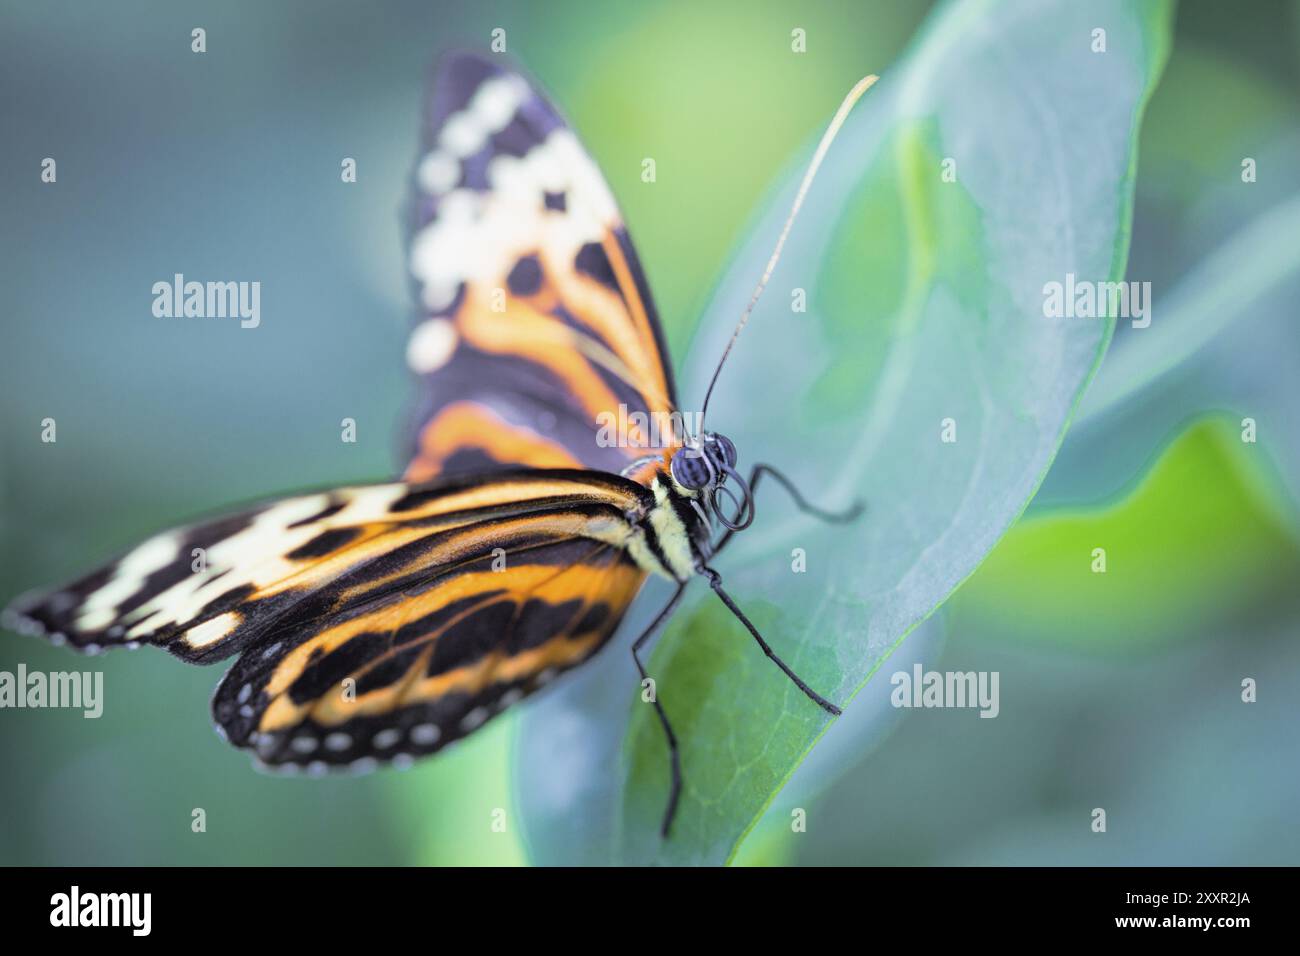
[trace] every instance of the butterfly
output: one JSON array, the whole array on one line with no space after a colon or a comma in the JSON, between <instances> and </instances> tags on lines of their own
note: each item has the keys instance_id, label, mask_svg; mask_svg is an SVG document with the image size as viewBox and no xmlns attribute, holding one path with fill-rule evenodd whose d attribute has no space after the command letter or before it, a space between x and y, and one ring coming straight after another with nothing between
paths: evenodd
<instances>
[{"instance_id":1,"label":"butterfly","mask_svg":"<svg viewBox=\"0 0 1300 956\"><path fill-rule=\"evenodd\" d=\"M309 771L408 763L458 740L606 646L649 574L675 583L673 597L631 647L637 673L649 680L641 653L695 578L702 576L769 656L812 701L834 715L841 711L794 675L731 598L711 563L726 542L755 519L755 491L765 475L785 486L802 509L827 520L850 520L858 508L837 515L812 507L783 473L763 464L741 477L735 444L703 426L714 373L695 433L684 426L661 326L626 227L601 173L559 114L519 72L476 54L460 53L441 62L426 109L426 130L414 177L409 265L419 309L405 357L419 384L408 464L401 480L294 495L158 534L63 588L20 598L4 612L4 626L86 652L154 644L195 665L234 659L210 703L217 732L266 767ZM668 740L672 781L662 832L668 835L683 782L676 737L657 693L653 703ZM795 211L836 126L834 122L806 177Z\"/></svg>"}]
</instances>

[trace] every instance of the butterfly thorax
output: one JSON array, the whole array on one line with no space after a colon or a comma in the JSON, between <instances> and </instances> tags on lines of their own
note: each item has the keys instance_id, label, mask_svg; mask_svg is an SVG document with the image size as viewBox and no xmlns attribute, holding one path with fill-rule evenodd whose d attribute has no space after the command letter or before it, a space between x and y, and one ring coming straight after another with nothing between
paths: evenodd
<instances>
[{"instance_id":1,"label":"butterfly thorax","mask_svg":"<svg viewBox=\"0 0 1300 956\"><path fill-rule=\"evenodd\" d=\"M646 506L634 521L633 533L628 545L628 553L644 571L679 581L687 580L694 572L710 537L711 528L705 512L672 479L670 465L675 448L647 454L631 463L622 471L622 475L647 489Z\"/></svg>"},{"instance_id":2,"label":"butterfly thorax","mask_svg":"<svg viewBox=\"0 0 1300 956\"><path fill-rule=\"evenodd\" d=\"M678 489L666 472L654 476L649 485L655 500L645 517L642 528L646 542L646 555L654 560L648 564L633 550L632 555L645 570L680 581L688 580L696 571L697 566L706 559L712 529L706 513L695 499Z\"/></svg>"}]
</instances>

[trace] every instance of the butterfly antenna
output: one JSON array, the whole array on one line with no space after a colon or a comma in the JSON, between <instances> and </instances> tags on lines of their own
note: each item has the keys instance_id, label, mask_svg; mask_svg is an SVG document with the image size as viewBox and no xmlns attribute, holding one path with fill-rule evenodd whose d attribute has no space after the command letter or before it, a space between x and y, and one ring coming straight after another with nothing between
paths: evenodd
<instances>
[{"instance_id":1,"label":"butterfly antenna","mask_svg":"<svg viewBox=\"0 0 1300 956\"><path fill-rule=\"evenodd\" d=\"M761 277L716 367L704 398L699 427L700 435L704 434L704 421L712 393L722 368L737 339L746 325L754 308L773 272L793 224L798 214L813 180L829 148L856 102L879 78L875 75L868 75L857 82L845 97L827 128L807 169L773 252Z\"/></svg>"}]
</instances>

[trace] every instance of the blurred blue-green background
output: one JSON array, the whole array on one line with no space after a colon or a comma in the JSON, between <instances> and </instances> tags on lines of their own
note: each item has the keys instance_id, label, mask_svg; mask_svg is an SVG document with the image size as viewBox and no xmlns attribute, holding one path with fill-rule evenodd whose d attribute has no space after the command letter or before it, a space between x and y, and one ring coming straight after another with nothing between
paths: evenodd
<instances>
[{"instance_id":1,"label":"blurred blue-green background","mask_svg":"<svg viewBox=\"0 0 1300 956\"><path fill-rule=\"evenodd\" d=\"M410 386L401 362L410 315L401 223L427 71L441 49L485 46L492 27L506 28L510 54L548 89L606 173L639 247L675 355L682 357L731 253L845 90L865 72L887 72L928 14L926 3L277 3L0 3L0 252L7 302L0 324L0 599L74 575L156 529L225 504L303 487L384 478L398 470L397 444ZM1296 487L1300 485L1297 283L1295 214L1275 216L1300 190L1300 4L1262 1L1245 8L1194 2L1178 9L1172 54L1142 124L1129 276L1154 283L1157 323L1186 317L1185 356L1121 328L1034 505L944 609L942 636L925 644L927 667L1000 671L1004 710L996 721L952 710L910 712L870 751L845 755L837 781L816 798L816 825L798 837L760 829L741 861L815 863L1294 863L1300 860L1300 764L1294 744L1300 677ZM514 807L509 718L412 770L316 781L265 777L212 733L206 704L220 673L149 652L84 660L8 633L0 641L0 670L103 667L108 704L97 722L70 711L0 711L0 864L523 863L530 857L521 833L466 824L494 807ZM262 281L262 325L154 319L150 287L173 275ZM1081 579L1074 564L1103 538L1134 573ZM1076 818L1080 804L1108 807L1112 839L1098 840ZM1243 285L1227 304L1206 309L1197 276ZM790 29L807 29L808 54L789 56ZM1241 418L1260 421L1258 444L1239 440ZM1257 159L1259 180L1243 190L1241 158ZM639 180L645 155L658 161L653 191ZM40 183L42 158L57 159L58 184ZM340 183L341 158L357 159L358 182ZM357 444L338 441L343 417L358 422ZM1241 679L1258 680L1259 702L1241 703ZM192 28L207 30L207 53L190 52ZM57 443L39 441L44 418L57 420ZM193 808L207 811L207 833L190 832Z\"/></svg>"}]
</instances>

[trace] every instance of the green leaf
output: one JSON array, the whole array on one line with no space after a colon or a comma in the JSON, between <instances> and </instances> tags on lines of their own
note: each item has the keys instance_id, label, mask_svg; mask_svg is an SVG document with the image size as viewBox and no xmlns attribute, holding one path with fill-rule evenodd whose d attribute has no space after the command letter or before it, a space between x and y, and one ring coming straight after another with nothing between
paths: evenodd
<instances>
[{"instance_id":1,"label":"green leaf","mask_svg":"<svg viewBox=\"0 0 1300 956\"><path fill-rule=\"evenodd\" d=\"M1258 306L1275 291L1300 277L1300 244L1292 240L1300 233L1300 193L1282 199L1227 238L1218 248L1193 266L1162 303L1161 323L1148 334L1132 336L1128 346L1109 358L1105 372L1080 408L1081 420L1104 415L1131 401L1137 393L1192 359L1231 327L1239 329L1247 321L1258 316Z\"/></svg>"},{"instance_id":2,"label":"green leaf","mask_svg":"<svg viewBox=\"0 0 1300 956\"><path fill-rule=\"evenodd\" d=\"M870 512L853 527L826 527L795 514L774 484L759 491L758 520L717 563L728 588L785 660L814 688L843 705L857 693L899 643L967 577L1024 509L1053 458L1067 422L1111 335L1110 319L1045 319L1043 287L1070 274L1095 282L1121 279L1127 254L1137 123L1168 50L1170 7L1157 3L1025 3L960 2L946 7L928 24L907 61L889 69L846 124L814 186L765 297L722 375L708 424L736 439L744 463L769 460L788 470L811 499L835 508L861 496ZM661 842L657 830L668 792L666 744L624 654L604 654L598 668L525 718L520 739L520 790L533 858L542 862L725 862L830 722L766 659L741 627L705 589L674 618L648 668L680 738L686 786L672 839ZM696 401L781 227L802 166L755 227L696 336L683 394ZM1106 28L1106 53L1092 53L1092 30ZM797 288L807 291L807 312L791 311ZM955 421L956 442L940 441L945 418ZM806 573L792 570L794 548L806 555ZM955 160L956 182L943 179L944 160Z\"/></svg>"},{"instance_id":3,"label":"green leaf","mask_svg":"<svg viewBox=\"0 0 1300 956\"><path fill-rule=\"evenodd\" d=\"M1237 421L1214 415L1195 422L1172 442L1136 486L1113 502L1026 514L946 607L961 633L984 633L1019 642L1060 642L1107 650L1144 649L1162 641L1197 637L1256 613L1271 600L1289 596L1300 573L1300 546L1291 532L1275 483L1262 470L1253 445L1243 443ZM1105 570L1097 562L1096 549L1104 550Z\"/></svg>"},{"instance_id":4,"label":"green leaf","mask_svg":"<svg viewBox=\"0 0 1300 956\"><path fill-rule=\"evenodd\" d=\"M1231 414L1240 429L1249 423L1256 436L1244 447L1263 476L1290 494L1285 518L1295 534L1300 528L1300 446L1293 423L1300 417L1300 390L1291 373L1300 357L1300 348L1294 335L1293 304L1300 291L1300 250L1292 238L1300 228L1300 193L1281 192L1263 213L1230 232L1210 254L1184 265L1184 275L1162 298L1149 327L1129 330L1113 342L1105 362L1079 408L1074 427L1032 509L1036 514L1092 504L1133 484L1149 467L1153 450L1169 443L1199 414ZM1280 193L1272 183L1259 189Z\"/></svg>"}]
</instances>

